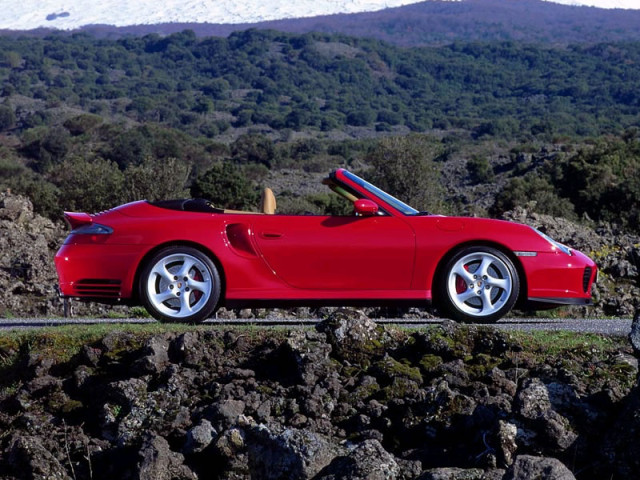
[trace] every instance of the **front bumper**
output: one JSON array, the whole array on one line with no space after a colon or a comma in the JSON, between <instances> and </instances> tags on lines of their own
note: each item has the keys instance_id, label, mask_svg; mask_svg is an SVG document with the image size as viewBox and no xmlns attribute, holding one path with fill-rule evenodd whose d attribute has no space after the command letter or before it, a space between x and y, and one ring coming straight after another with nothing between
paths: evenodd
<instances>
[{"instance_id":1,"label":"front bumper","mask_svg":"<svg viewBox=\"0 0 640 480\"><path fill-rule=\"evenodd\" d=\"M596 264L588 257L579 251L573 250L571 256L561 252L538 253L535 257L518 257L526 273L527 283L527 300L534 302L540 302L550 304L587 305L592 304L591 295L591 288L597 277L598 271Z\"/></svg>"}]
</instances>

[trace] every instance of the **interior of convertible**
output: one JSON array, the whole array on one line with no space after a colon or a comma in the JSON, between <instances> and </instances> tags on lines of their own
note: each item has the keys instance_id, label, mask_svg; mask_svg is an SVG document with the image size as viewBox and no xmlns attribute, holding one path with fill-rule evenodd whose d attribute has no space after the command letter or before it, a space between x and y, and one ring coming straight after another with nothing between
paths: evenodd
<instances>
[{"instance_id":1,"label":"interior of convertible","mask_svg":"<svg viewBox=\"0 0 640 480\"><path fill-rule=\"evenodd\" d=\"M192 199L170 200L151 202L151 204L161 208L194 212L211 213L246 214L257 214L272 215L276 213L277 205L276 198L271 188L268 187L263 189L257 211L227 209L217 208L208 200L200 198ZM324 179L322 183L346 202L348 206L345 211L355 206L356 202L362 198L353 191L337 183L330 177ZM354 207L351 215L357 214ZM375 212L379 214L383 214L383 212Z\"/></svg>"}]
</instances>

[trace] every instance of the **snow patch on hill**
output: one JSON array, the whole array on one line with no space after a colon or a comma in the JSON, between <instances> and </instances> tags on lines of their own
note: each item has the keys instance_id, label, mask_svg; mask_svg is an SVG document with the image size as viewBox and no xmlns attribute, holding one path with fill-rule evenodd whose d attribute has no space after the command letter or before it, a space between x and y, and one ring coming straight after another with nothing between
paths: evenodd
<instances>
[{"instance_id":1,"label":"snow patch on hill","mask_svg":"<svg viewBox=\"0 0 640 480\"><path fill-rule=\"evenodd\" d=\"M416 3L416 0L299 0L292 2L288 0L188 0L100 0L5 0L0 11L0 29L27 30L43 27L65 30L72 30L86 25L99 24L118 26L145 25L168 23L203 23L226 24L254 23L272 20L309 17L342 13L369 12ZM604 8L640 9L640 0L547 0L565 5L588 6ZM462 0L432 0L437 1L466 1Z\"/></svg>"}]
</instances>

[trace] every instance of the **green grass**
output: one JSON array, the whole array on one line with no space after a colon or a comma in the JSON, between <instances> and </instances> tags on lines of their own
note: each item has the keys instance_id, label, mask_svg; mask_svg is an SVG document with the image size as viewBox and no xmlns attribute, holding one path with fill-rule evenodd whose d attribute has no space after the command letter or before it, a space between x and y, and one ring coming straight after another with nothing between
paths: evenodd
<instances>
[{"instance_id":1,"label":"green grass","mask_svg":"<svg viewBox=\"0 0 640 480\"><path fill-rule=\"evenodd\" d=\"M25 352L53 357L58 363L68 361L84 345L95 343L110 333L126 333L132 336L131 341L135 344L143 344L145 340L152 336L169 333L180 334L191 331L229 331L253 340L258 340L271 336L281 336L285 332L297 327L266 327L253 324L237 326L170 324L156 322L154 323L137 324L121 323L81 325L66 325L45 327L35 330L9 330L0 335L0 368L5 364L8 358L18 352Z\"/></svg>"},{"instance_id":2,"label":"green grass","mask_svg":"<svg viewBox=\"0 0 640 480\"><path fill-rule=\"evenodd\" d=\"M526 351L542 353L555 356L560 355L565 352L580 353L595 353L618 352L625 347L629 347L629 342L623 337L612 336L589 333L579 333L568 331L542 331L522 332L519 331L515 332L509 332L509 335L520 343Z\"/></svg>"},{"instance_id":3,"label":"green grass","mask_svg":"<svg viewBox=\"0 0 640 480\"><path fill-rule=\"evenodd\" d=\"M288 326L262 326L258 324L242 325L199 325L165 324L160 322L141 324L109 324L67 325L46 327L35 330L7 330L0 337L0 363L11 352L27 349L31 353L50 355L60 361L65 361L75 354L84 345L94 343L112 332L122 332L130 334L141 343L151 336L169 333L181 334L190 331L206 330L217 331L230 331L255 339L264 338L275 335L280 336L291 329L308 328L314 327ZM507 333L528 351L556 355L566 351L590 353L617 351L624 347L628 347L628 341L624 338L587 333L580 333L565 331L537 331L525 332L515 331ZM418 329L414 327L388 326L410 334ZM421 328L421 330L440 327L435 325Z\"/></svg>"},{"instance_id":4,"label":"green grass","mask_svg":"<svg viewBox=\"0 0 640 480\"><path fill-rule=\"evenodd\" d=\"M4 363L2 359L20 351L49 356L60 362L68 361L84 345L94 343L110 333L117 332L124 332L132 334L135 338L139 338L141 343L148 337L169 332L175 332L179 333L204 327L196 327L184 325L169 325L158 323L148 324L109 324L71 325L44 327L36 330L9 330L0 335L0 365Z\"/></svg>"}]
</instances>

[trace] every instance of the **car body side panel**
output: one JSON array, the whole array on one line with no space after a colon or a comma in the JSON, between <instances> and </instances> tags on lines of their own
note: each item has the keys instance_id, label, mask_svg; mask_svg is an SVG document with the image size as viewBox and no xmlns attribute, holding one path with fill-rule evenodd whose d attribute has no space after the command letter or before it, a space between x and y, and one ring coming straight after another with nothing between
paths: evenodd
<instances>
[{"instance_id":1,"label":"car body side panel","mask_svg":"<svg viewBox=\"0 0 640 480\"><path fill-rule=\"evenodd\" d=\"M401 219L389 216L356 217L349 216L252 216L253 236L266 262L286 284L296 289L317 290L410 290L414 264L415 237L412 229Z\"/></svg>"}]
</instances>

